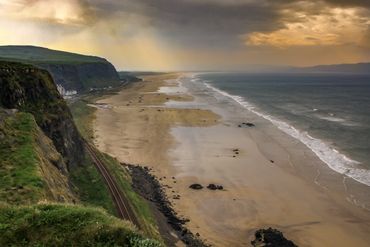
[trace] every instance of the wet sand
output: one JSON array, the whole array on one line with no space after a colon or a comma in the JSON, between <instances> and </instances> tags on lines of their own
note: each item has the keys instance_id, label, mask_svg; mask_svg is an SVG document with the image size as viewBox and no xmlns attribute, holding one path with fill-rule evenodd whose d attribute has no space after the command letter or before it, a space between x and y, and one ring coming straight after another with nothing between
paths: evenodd
<instances>
[{"instance_id":1,"label":"wet sand","mask_svg":"<svg viewBox=\"0 0 370 247\"><path fill-rule=\"evenodd\" d=\"M172 199L176 211L190 220L187 224L193 233L199 233L207 242L216 246L248 246L256 229L271 226L283 231L284 235L300 246L370 246L370 213L367 208L370 200L369 188L342 176L329 169L308 149L302 144L286 135L266 121L251 113L243 112L231 105L222 105L215 103L198 93L190 93L176 82L177 73L146 77L144 82L136 83L123 90L119 94L100 100L95 123L95 139L97 147L124 162L149 166L167 187L168 196L180 195L180 199ZM191 183L199 183L205 186L211 183L224 185L225 191L211 191L206 189L195 191L188 188ZM238 128L239 123L248 121L257 125L252 128Z\"/></svg>"}]
</instances>

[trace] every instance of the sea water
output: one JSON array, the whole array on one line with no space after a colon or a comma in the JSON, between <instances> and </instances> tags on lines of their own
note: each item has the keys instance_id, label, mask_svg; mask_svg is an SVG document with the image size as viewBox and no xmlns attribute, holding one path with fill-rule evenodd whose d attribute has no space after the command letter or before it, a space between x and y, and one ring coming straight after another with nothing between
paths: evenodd
<instances>
[{"instance_id":1,"label":"sea water","mask_svg":"<svg viewBox=\"0 0 370 247\"><path fill-rule=\"evenodd\" d=\"M192 74L191 82L203 85L209 92L225 98L243 107L268 120L282 131L299 140L309 148L327 165L332 169L365 184L370 186L370 75L336 74L263 74L229 73L204 73L200 74Z\"/></svg>"}]
</instances>

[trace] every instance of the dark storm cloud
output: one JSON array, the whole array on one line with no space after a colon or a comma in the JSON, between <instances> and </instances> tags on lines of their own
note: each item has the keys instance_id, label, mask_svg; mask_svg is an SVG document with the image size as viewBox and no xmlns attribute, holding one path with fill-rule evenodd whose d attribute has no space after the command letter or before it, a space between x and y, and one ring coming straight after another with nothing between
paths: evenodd
<instances>
[{"instance_id":1,"label":"dark storm cloud","mask_svg":"<svg viewBox=\"0 0 370 247\"><path fill-rule=\"evenodd\" d=\"M107 1L89 0L92 7L101 18L108 18L113 15L119 14L123 15L122 23L125 21L124 15L137 15L147 19L146 25L155 28L159 34L164 36L169 43L173 45L183 45L217 47L221 46L225 49L243 45L240 41L240 36L255 32L270 32L281 29L288 22L297 22L302 21L294 14L298 11L304 12L308 15L317 15L323 12L330 7L336 6L357 7L370 7L370 0L352 0L354 1L340 0L304 1L290 0L139 0Z\"/></svg>"},{"instance_id":2,"label":"dark storm cloud","mask_svg":"<svg viewBox=\"0 0 370 247\"><path fill-rule=\"evenodd\" d=\"M281 15L278 11L265 1L233 1L232 4L220 1L170 0L138 0L133 3L132 1L125 1L121 2L115 1L95 2L95 9L105 18L113 13L120 13L126 15L137 15L142 16L148 19L147 25L153 27L162 34L170 41L176 40L178 43L189 44L196 46L209 45L222 45L225 47L238 43L238 36L250 32L261 31L266 32L275 30L282 27L281 19Z\"/></svg>"},{"instance_id":3,"label":"dark storm cloud","mask_svg":"<svg viewBox=\"0 0 370 247\"><path fill-rule=\"evenodd\" d=\"M370 1L368 0L325 0L325 2L329 3L335 6L353 7L361 7L370 8Z\"/></svg>"},{"instance_id":4,"label":"dark storm cloud","mask_svg":"<svg viewBox=\"0 0 370 247\"><path fill-rule=\"evenodd\" d=\"M40 45L52 48L105 56L121 67L156 69L213 68L217 69L234 68L243 68L248 64L290 64L311 65L321 63L351 62L366 61L370 58L370 0L62 0L0 0L0 28L1 43L6 44L18 43Z\"/></svg>"}]
</instances>

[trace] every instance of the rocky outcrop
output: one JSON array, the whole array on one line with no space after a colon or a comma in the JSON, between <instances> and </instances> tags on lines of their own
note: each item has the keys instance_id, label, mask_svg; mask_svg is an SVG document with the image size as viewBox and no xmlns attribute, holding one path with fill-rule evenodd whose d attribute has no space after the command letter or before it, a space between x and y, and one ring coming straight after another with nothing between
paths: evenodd
<instances>
[{"instance_id":1,"label":"rocky outcrop","mask_svg":"<svg viewBox=\"0 0 370 247\"><path fill-rule=\"evenodd\" d=\"M18 109L21 111L31 113L35 118L37 123L43 131L52 141L57 150L63 157L67 167L76 166L82 163L84 152L83 144L80 136L76 128L69 110L66 103L58 92L55 84L50 74L45 70L40 69L30 65L10 62L0 62L0 106L10 109Z\"/></svg>"},{"instance_id":2,"label":"rocky outcrop","mask_svg":"<svg viewBox=\"0 0 370 247\"><path fill-rule=\"evenodd\" d=\"M281 232L275 229L269 228L267 229L261 229L255 232L255 238L256 239L251 242L252 246L257 247L269 246L272 247L298 247L292 241L285 238Z\"/></svg>"}]
</instances>

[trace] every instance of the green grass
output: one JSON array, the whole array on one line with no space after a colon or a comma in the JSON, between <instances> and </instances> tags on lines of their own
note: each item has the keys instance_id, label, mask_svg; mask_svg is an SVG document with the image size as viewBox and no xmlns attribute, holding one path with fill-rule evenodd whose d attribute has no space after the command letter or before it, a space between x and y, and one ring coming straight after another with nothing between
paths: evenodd
<instances>
[{"instance_id":1,"label":"green grass","mask_svg":"<svg viewBox=\"0 0 370 247\"><path fill-rule=\"evenodd\" d=\"M94 113L95 113L96 109L87 105L87 101L78 100L71 105L70 106L71 111L74 118L75 123L80 133L84 138L88 140L92 140L94 138L94 134L92 124L89 124L94 121L95 117Z\"/></svg>"},{"instance_id":2,"label":"green grass","mask_svg":"<svg viewBox=\"0 0 370 247\"><path fill-rule=\"evenodd\" d=\"M147 239L138 233L130 223L118 219L112 216L108 215L105 211L94 208L57 204L42 204L30 206L16 206L0 205L0 246L76 246L116 246L151 247L162 246L156 241Z\"/></svg>"},{"instance_id":3,"label":"green grass","mask_svg":"<svg viewBox=\"0 0 370 247\"><path fill-rule=\"evenodd\" d=\"M39 162L35 148L35 138L37 127L37 125L32 115L25 113L18 113L13 116L6 116L5 114L1 114L4 121L0 122L0 146L0 201L3 201L16 204L28 202L29 203L36 202L43 197L44 182L38 173L38 162Z\"/></svg>"},{"instance_id":4,"label":"green grass","mask_svg":"<svg viewBox=\"0 0 370 247\"><path fill-rule=\"evenodd\" d=\"M29 46L0 46L0 60L6 60L11 61L36 63L61 64L72 64L89 63L93 63L106 62L106 60L102 58L94 56L89 56L73 53L61 51L53 50L41 47Z\"/></svg>"},{"instance_id":5,"label":"green grass","mask_svg":"<svg viewBox=\"0 0 370 247\"><path fill-rule=\"evenodd\" d=\"M105 161L111 174L115 177L121 189L125 194L131 203L132 207L140 222L142 229L147 235L160 241L162 241L157 225L148 203L135 192L131 186L131 178L125 169L117 160L106 154L100 153L100 158ZM95 108L88 106L89 102L95 102L98 98L103 97L101 93L96 95L89 95L69 105L76 124L81 134L88 140L93 140L93 121L95 118ZM88 180L81 182L83 183L87 183L85 190L87 194L94 193L94 190L89 188ZM96 206L95 202L91 197L90 202Z\"/></svg>"},{"instance_id":6,"label":"green grass","mask_svg":"<svg viewBox=\"0 0 370 247\"><path fill-rule=\"evenodd\" d=\"M74 186L74 190L78 195L82 203L86 205L97 206L103 208L113 215L116 215L116 211L108 189L101 176L93 164L91 160L86 160L84 165L77 167L72 168L70 171L70 177L71 181Z\"/></svg>"},{"instance_id":7,"label":"green grass","mask_svg":"<svg viewBox=\"0 0 370 247\"><path fill-rule=\"evenodd\" d=\"M140 222L143 231L149 236L159 240L161 240L161 238L157 225L156 221L153 216L152 212L147 202L139 195L134 191L131 185L131 178L127 171L117 160L106 154L101 153L100 157L108 166L107 168L110 172L115 178L119 186L125 195L129 200L134 211Z\"/></svg>"},{"instance_id":8,"label":"green grass","mask_svg":"<svg viewBox=\"0 0 370 247\"><path fill-rule=\"evenodd\" d=\"M70 177L72 182L75 186L75 190L84 204L92 205L102 207L112 214L116 215L116 211L108 189L101 176L93 164L91 159L86 156L85 164L81 166L72 168L70 172ZM80 133L86 140L93 140L93 130L91 124L94 118L95 109L87 105L86 101L78 101L73 103L71 109L72 114L77 127Z\"/></svg>"}]
</instances>

